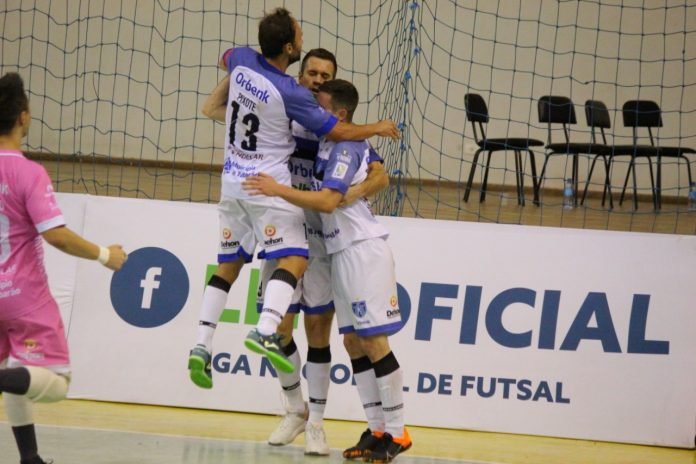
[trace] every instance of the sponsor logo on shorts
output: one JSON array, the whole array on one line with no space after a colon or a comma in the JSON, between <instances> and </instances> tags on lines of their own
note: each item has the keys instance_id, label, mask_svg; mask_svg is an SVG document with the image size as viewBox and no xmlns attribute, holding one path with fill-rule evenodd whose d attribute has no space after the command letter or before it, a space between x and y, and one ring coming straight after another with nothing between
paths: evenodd
<instances>
[{"instance_id":1,"label":"sponsor logo on shorts","mask_svg":"<svg viewBox=\"0 0 696 464\"><path fill-rule=\"evenodd\" d=\"M276 228L274 225L270 224L269 224L265 226L264 230L264 234L268 237L273 237L276 233Z\"/></svg>"},{"instance_id":2,"label":"sponsor logo on shorts","mask_svg":"<svg viewBox=\"0 0 696 464\"><path fill-rule=\"evenodd\" d=\"M232 231L228 228L224 228L222 232L222 236L224 240L229 240L232 236Z\"/></svg>"},{"instance_id":3,"label":"sponsor logo on shorts","mask_svg":"<svg viewBox=\"0 0 696 464\"><path fill-rule=\"evenodd\" d=\"M358 317L361 318L365 316L367 311L366 303L363 299L362 301L352 302L351 304L353 313Z\"/></svg>"},{"instance_id":4,"label":"sponsor logo on shorts","mask_svg":"<svg viewBox=\"0 0 696 464\"><path fill-rule=\"evenodd\" d=\"M235 248L240 246L240 242L238 241L232 241L226 240L220 242L220 245L222 249L228 249Z\"/></svg>"},{"instance_id":5,"label":"sponsor logo on shorts","mask_svg":"<svg viewBox=\"0 0 696 464\"><path fill-rule=\"evenodd\" d=\"M36 361L44 359L45 355L41 352L36 352L39 348L39 343L34 339L28 338L23 341L23 344L25 351L19 352L17 353L17 357L22 359Z\"/></svg>"},{"instance_id":6,"label":"sponsor logo on shorts","mask_svg":"<svg viewBox=\"0 0 696 464\"><path fill-rule=\"evenodd\" d=\"M399 317L400 315L400 311L399 309L396 309L392 310L387 310L387 312L386 313L388 318L392 318Z\"/></svg>"},{"instance_id":7,"label":"sponsor logo on shorts","mask_svg":"<svg viewBox=\"0 0 696 464\"><path fill-rule=\"evenodd\" d=\"M38 348L38 344L36 340L32 339L25 339L23 343L24 344L24 348L28 351L33 351Z\"/></svg>"},{"instance_id":8,"label":"sponsor logo on shorts","mask_svg":"<svg viewBox=\"0 0 696 464\"><path fill-rule=\"evenodd\" d=\"M275 245L282 243L283 243L283 238L281 237L279 238L269 238L269 239L264 241L264 245L266 246Z\"/></svg>"},{"instance_id":9,"label":"sponsor logo on shorts","mask_svg":"<svg viewBox=\"0 0 696 464\"><path fill-rule=\"evenodd\" d=\"M396 308L398 301L396 295L392 295L390 299L390 305L394 308Z\"/></svg>"}]
</instances>

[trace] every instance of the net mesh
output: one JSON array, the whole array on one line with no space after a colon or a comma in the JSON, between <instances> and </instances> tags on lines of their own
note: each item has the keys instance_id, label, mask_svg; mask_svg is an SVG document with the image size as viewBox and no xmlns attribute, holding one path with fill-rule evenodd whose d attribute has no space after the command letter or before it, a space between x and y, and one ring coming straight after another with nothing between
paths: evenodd
<instances>
[{"instance_id":1,"label":"net mesh","mask_svg":"<svg viewBox=\"0 0 696 464\"><path fill-rule=\"evenodd\" d=\"M340 77L354 82L362 98L354 120L359 123L392 117L404 131L400 142L373 139L393 180L390 187L375 199L378 214L507 223L686 233L696 232L696 220L687 205L689 183L687 164L680 158L661 159L661 209L654 208L649 166L655 167L655 158L636 158L637 210L632 201L633 187L630 181L623 204L618 202L631 157L616 157L611 164L610 176L615 205L602 204L604 165L598 161L583 206L562 208L564 179L572 177L572 157L550 157L541 186L539 206L533 204L531 156L535 157L538 171L544 163L544 147L534 148L534 155L524 152L516 164L514 151L496 151L491 158L484 202L479 201L487 155L479 156L468 201L462 200L477 147L472 124L467 120L464 102L466 93L480 94L487 105L490 118L485 126L489 137L565 141L560 124L549 132L546 124L539 122L538 101L544 95L565 96L573 101L578 121L567 129L571 142L591 142L591 133L584 114L585 100L603 100L610 114L608 144L633 144L633 129L623 126L622 107L629 100L653 100L661 107L662 127L652 129L653 142L659 146L696 147L696 6L685 0L569 1L533 0L522 2L455 1L213 1L209 0L107 1L7 0L0 5L2 72L17 71L24 77L30 96L34 122L27 143L27 151L46 165L60 191L213 203L218 200L224 126L204 118L198 109L223 75L216 63L229 46L257 45L257 25L263 13L285 5L302 23L305 50L320 46L336 52ZM582 153L577 166L578 192L584 188L593 157ZM518 170L524 185L525 206L518 205ZM640 137L638 143L651 144L650 138ZM297 64L287 71L297 75Z\"/></svg>"}]
</instances>

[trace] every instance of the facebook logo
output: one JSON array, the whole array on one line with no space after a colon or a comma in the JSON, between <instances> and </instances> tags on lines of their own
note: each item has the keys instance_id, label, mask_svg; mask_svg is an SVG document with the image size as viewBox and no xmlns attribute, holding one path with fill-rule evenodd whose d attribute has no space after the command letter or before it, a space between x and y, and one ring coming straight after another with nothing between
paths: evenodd
<instances>
[{"instance_id":1,"label":"facebook logo","mask_svg":"<svg viewBox=\"0 0 696 464\"><path fill-rule=\"evenodd\" d=\"M126 322L132 325L143 328L151 328L160 326L172 320L183 308L187 300L189 291L189 279L185 268L180 260L173 254L165 249L154 247L146 247L130 252L127 261L121 270L113 274L110 291L111 300L114 308L119 316Z\"/></svg>"}]
</instances>

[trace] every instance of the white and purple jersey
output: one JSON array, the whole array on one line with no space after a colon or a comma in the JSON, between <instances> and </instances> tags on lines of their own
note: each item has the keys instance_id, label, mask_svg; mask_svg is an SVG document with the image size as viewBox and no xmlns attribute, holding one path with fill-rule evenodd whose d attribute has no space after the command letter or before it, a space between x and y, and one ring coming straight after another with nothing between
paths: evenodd
<instances>
[{"instance_id":1,"label":"white and purple jersey","mask_svg":"<svg viewBox=\"0 0 696 464\"><path fill-rule=\"evenodd\" d=\"M0 150L0 320L8 320L15 319L43 306L53 304L54 300L50 293L43 261L43 244L40 233L65 224L62 214L56 202L50 178L43 167L39 164L26 159L20 151Z\"/></svg>"},{"instance_id":2,"label":"white and purple jersey","mask_svg":"<svg viewBox=\"0 0 696 464\"><path fill-rule=\"evenodd\" d=\"M300 85L291 77L269 64L260 53L246 47L227 50L222 57L230 74L229 92L226 119L225 157L222 178L222 196L228 198L247 199L251 197L242 189L241 184L245 178L263 172L273 176L278 183L291 186L288 159L295 150L295 142L291 130L291 121L296 121L319 137L331 131L337 122L336 117L321 108L310 91Z\"/></svg>"},{"instance_id":3,"label":"white and purple jersey","mask_svg":"<svg viewBox=\"0 0 696 464\"><path fill-rule=\"evenodd\" d=\"M291 176L291 187L301 190L311 190L315 182L314 174L317 163L322 164L318 157L319 147L319 138L295 121L292 121L292 133L297 147L289 159L288 166ZM311 255L315 257L322 257L327 255L322 233L322 221L318 212L304 208L306 232Z\"/></svg>"},{"instance_id":4,"label":"white and purple jersey","mask_svg":"<svg viewBox=\"0 0 696 464\"><path fill-rule=\"evenodd\" d=\"M374 152L367 141L346 141L336 143L324 140L320 144L318 159L327 159L326 164L321 170L315 168L315 177L321 178L321 186L315 185L316 189L327 188L345 194L350 186L364 181L367 176L368 164L373 160ZM388 230L375 218L368 199L363 198L351 204L336 209L330 214L321 213L323 233L328 254L333 254L350 247L353 243L372 238L388 238Z\"/></svg>"}]
</instances>

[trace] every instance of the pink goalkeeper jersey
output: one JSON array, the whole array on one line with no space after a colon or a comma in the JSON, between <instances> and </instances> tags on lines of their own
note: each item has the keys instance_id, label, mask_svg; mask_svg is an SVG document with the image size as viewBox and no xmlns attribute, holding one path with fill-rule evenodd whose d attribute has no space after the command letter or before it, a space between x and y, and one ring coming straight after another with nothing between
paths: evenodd
<instances>
[{"instance_id":1,"label":"pink goalkeeper jersey","mask_svg":"<svg viewBox=\"0 0 696 464\"><path fill-rule=\"evenodd\" d=\"M40 233L65 224L62 214L56 202L50 178L43 167L39 164L26 159L21 152L12 150L0 150L0 320L10 320L54 302L49 290L43 260L43 245Z\"/></svg>"}]
</instances>

